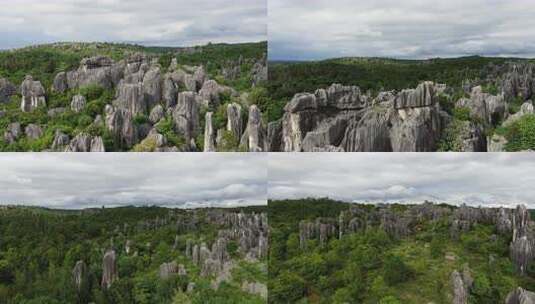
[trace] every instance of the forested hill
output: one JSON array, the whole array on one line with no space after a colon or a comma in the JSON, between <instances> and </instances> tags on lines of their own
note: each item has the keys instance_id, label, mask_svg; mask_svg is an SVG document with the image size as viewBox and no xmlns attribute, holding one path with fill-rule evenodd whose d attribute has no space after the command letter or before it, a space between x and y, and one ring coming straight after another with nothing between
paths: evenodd
<instances>
[{"instance_id":1,"label":"forested hill","mask_svg":"<svg viewBox=\"0 0 535 304\"><path fill-rule=\"evenodd\" d=\"M256 303L265 303L267 296L267 265L265 260L267 252L267 217L264 207L249 207L233 209L202 209L186 210L149 207L98 208L83 210L58 210L30 207L1 207L0 215L0 303L169 303Z\"/></svg>"},{"instance_id":2,"label":"forested hill","mask_svg":"<svg viewBox=\"0 0 535 304\"><path fill-rule=\"evenodd\" d=\"M269 202L270 225L272 229L270 240L269 273L269 303L434 303L438 304L465 303L520 303L519 298L535 300L535 287L535 274L531 254L535 234L534 223L526 208L519 205L516 209L459 207L427 202L415 205L391 204L366 205L345 203L323 199L301 199Z\"/></svg>"},{"instance_id":3,"label":"forested hill","mask_svg":"<svg viewBox=\"0 0 535 304\"><path fill-rule=\"evenodd\" d=\"M416 87L420 82L429 81L446 84L451 87L460 87L463 81L478 78L484 79L487 65L492 64L497 65L512 61L526 61L527 59L492 57L470 56L471 57L447 58L439 58L424 60L410 60L379 58L364 58L352 57L331 59L319 61L295 62L288 62L280 61L270 62L268 89L272 98L276 100L282 99L289 100L297 93L304 92L313 92L319 88L325 88L334 83L359 86L363 92L370 90L375 93L381 90L399 90Z\"/></svg>"}]
</instances>

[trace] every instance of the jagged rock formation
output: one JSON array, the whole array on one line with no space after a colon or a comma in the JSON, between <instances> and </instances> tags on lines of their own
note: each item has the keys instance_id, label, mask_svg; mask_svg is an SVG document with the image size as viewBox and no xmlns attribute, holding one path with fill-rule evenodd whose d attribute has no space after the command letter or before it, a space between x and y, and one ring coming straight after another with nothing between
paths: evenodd
<instances>
[{"instance_id":1,"label":"jagged rock formation","mask_svg":"<svg viewBox=\"0 0 535 304\"><path fill-rule=\"evenodd\" d=\"M255 294L260 296L264 299L267 299L268 295L268 289L266 285L258 282L252 282L244 281L242 284L242 290L246 292L251 294Z\"/></svg>"},{"instance_id":2,"label":"jagged rock formation","mask_svg":"<svg viewBox=\"0 0 535 304\"><path fill-rule=\"evenodd\" d=\"M64 151L66 146L70 144L70 139L68 135L64 133L60 130L56 130L54 140L52 146L52 150L55 151Z\"/></svg>"},{"instance_id":3,"label":"jagged rock formation","mask_svg":"<svg viewBox=\"0 0 535 304\"><path fill-rule=\"evenodd\" d=\"M249 117L246 128L241 138L240 145L250 152L265 152L267 147L267 136L262 120L262 115L260 111L257 106L253 105L249 109Z\"/></svg>"},{"instance_id":4,"label":"jagged rock formation","mask_svg":"<svg viewBox=\"0 0 535 304\"><path fill-rule=\"evenodd\" d=\"M421 84L415 89L402 91L397 94L383 92L373 99L368 95L362 93L358 87L334 84L327 89L319 89L313 94L308 93L298 94L286 105L281 130L274 124L268 137L270 141L269 146L274 151L316 151L320 150L357 152L376 151L435 151L442 127L441 113L434 82L426 82Z\"/></svg>"},{"instance_id":5,"label":"jagged rock formation","mask_svg":"<svg viewBox=\"0 0 535 304\"><path fill-rule=\"evenodd\" d=\"M6 130L4 133L4 141L9 144L14 142L22 135L21 124L17 122L16 123L12 123L8 125Z\"/></svg>"},{"instance_id":6,"label":"jagged rock formation","mask_svg":"<svg viewBox=\"0 0 535 304\"><path fill-rule=\"evenodd\" d=\"M16 95L17 91L17 89L15 85L14 85L6 79L4 78L0 78L0 103L4 103L9 101L11 97L12 96Z\"/></svg>"},{"instance_id":7,"label":"jagged rock formation","mask_svg":"<svg viewBox=\"0 0 535 304\"><path fill-rule=\"evenodd\" d=\"M101 285L103 289L107 289L111 287L112 283L119 279L118 274L117 261L116 254L114 250L108 250L105 254L103 258L103 262L102 266L103 272L102 276Z\"/></svg>"},{"instance_id":8,"label":"jagged rock formation","mask_svg":"<svg viewBox=\"0 0 535 304\"><path fill-rule=\"evenodd\" d=\"M534 304L535 302L535 293L530 291L524 290L523 288L519 287L518 288L508 294L505 303L508 304Z\"/></svg>"},{"instance_id":9,"label":"jagged rock formation","mask_svg":"<svg viewBox=\"0 0 535 304\"><path fill-rule=\"evenodd\" d=\"M159 273L159 277L164 280L176 275L185 276L187 273L185 268L183 264L178 264L174 261L169 263L164 263L160 266Z\"/></svg>"},{"instance_id":10,"label":"jagged rock formation","mask_svg":"<svg viewBox=\"0 0 535 304\"><path fill-rule=\"evenodd\" d=\"M103 139L99 136L92 136L85 133L81 133L71 140L69 144L65 150L65 152L105 152L105 149Z\"/></svg>"},{"instance_id":11,"label":"jagged rock formation","mask_svg":"<svg viewBox=\"0 0 535 304\"><path fill-rule=\"evenodd\" d=\"M24 132L27 138L33 139L37 139L40 138L43 134L42 128L39 126L35 124L30 124L25 127L25 132Z\"/></svg>"},{"instance_id":12,"label":"jagged rock formation","mask_svg":"<svg viewBox=\"0 0 535 304\"><path fill-rule=\"evenodd\" d=\"M214 130L212 122L212 117L213 113L211 112L207 112L205 118L205 124L204 145L204 152L215 152L216 150L215 145L216 147L216 137L214 133Z\"/></svg>"},{"instance_id":13,"label":"jagged rock formation","mask_svg":"<svg viewBox=\"0 0 535 304\"><path fill-rule=\"evenodd\" d=\"M471 288L473 284L473 280L468 269L465 268L461 275L457 270L453 271L450 278L453 289L453 304L468 304L469 293Z\"/></svg>"},{"instance_id":14,"label":"jagged rock formation","mask_svg":"<svg viewBox=\"0 0 535 304\"><path fill-rule=\"evenodd\" d=\"M74 284L78 291L80 291L81 290L83 285L87 279L87 266L84 261L77 261L76 265L75 266L72 271L72 279Z\"/></svg>"},{"instance_id":15,"label":"jagged rock formation","mask_svg":"<svg viewBox=\"0 0 535 304\"><path fill-rule=\"evenodd\" d=\"M76 113L80 113L85 107L87 102L86 98L82 95L75 95L72 100L71 105L71 110Z\"/></svg>"},{"instance_id":16,"label":"jagged rock formation","mask_svg":"<svg viewBox=\"0 0 535 304\"><path fill-rule=\"evenodd\" d=\"M21 110L24 112L30 112L34 110L39 107L46 106L45 90L40 81L34 81L32 76L27 75L25 79L21 85L21 93L22 97L21 106Z\"/></svg>"},{"instance_id":17,"label":"jagged rock formation","mask_svg":"<svg viewBox=\"0 0 535 304\"><path fill-rule=\"evenodd\" d=\"M461 234L470 230L477 224L495 225L497 233L506 236L512 236L509 252L517 273L524 275L535 257L535 233L533 229L534 225L529 213L525 206L520 205L516 209L494 208L476 208L463 205L453 210L430 203L425 203L420 205L412 205L402 212L393 210L391 205L378 205L370 211L365 211L357 206L352 206L347 210L341 212L338 218L318 218L314 221L300 221L299 226L300 249L306 249L308 240L317 240L320 246L324 246L331 238L341 238L345 235L364 231L369 227L377 227L385 231L390 237L399 239L404 238L412 234L416 225L423 220L436 221L444 218L449 222L450 235L452 239L459 239Z\"/></svg>"}]
</instances>

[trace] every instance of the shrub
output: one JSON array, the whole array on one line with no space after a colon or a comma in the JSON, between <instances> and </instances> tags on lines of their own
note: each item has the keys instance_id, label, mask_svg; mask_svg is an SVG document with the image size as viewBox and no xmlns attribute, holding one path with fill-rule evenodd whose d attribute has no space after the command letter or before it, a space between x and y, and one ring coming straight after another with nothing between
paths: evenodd
<instances>
[{"instance_id":1,"label":"shrub","mask_svg":"<svg viewBox=\"0 0 535 304\"><path fill-rule=\"evenodd\" d=\"M459 107L453 109L453 118L461 121L469 121L470 119L470 109L466 107Z\"/></svg>"},{"instance_id":2,"label":"shrub","mask_svg":"<svg viewBox=\"0 0 535 304\"><path fill-rule=\"evenodd\" d=\"M403 261L400 256L394 255L386 255L383 268L385 281L388 285L392 286L405 281L412 276L412 271Z\"/></svg>"},{"instance_id":3,"label":"shrub","mask_svg":"<svg viewBox=\"0 0 535 304\"><path fill-rule=\"evenodd\" d=\"M529 114L531 115L526 115L507 128L506 137L508 141L505 148L508 152L509 151L535 150L535 115Z\"/></svg>"},{"instance_id":4,"label":"shrub","mask_svg":"<svg viewBox=\"0 0 535 304\"><path fill-rule=\"evenodd\" d=\"M85 96L87 100L94 100L99 98L104 94L105 90L102 86L96 85L87 85L89 86L84 86L79 88L78 90L79 94Z\"/></svg>"}]
</instances>

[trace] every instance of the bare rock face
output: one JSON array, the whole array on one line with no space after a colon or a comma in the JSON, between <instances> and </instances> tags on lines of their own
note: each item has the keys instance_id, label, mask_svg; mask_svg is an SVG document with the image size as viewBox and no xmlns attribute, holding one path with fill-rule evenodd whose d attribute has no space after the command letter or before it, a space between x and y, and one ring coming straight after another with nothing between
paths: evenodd
<instances>
[{"instance_id":1,"label":"bare rock face","mask_svg":"<svg viewBox=\"0 0 535 304\"><path fill-rule=\"evenodd\" d=\"M54 108L47 111L47 115L50 117L56 117L66 112L66 109L62 107L57 107L59 108Z\"/></svg>"},{"instance_id":2,"label":"bare rock face","mask_svg":"<svg viewBox=\"0 0 535 304\"><path fill-rule=\"evenodd\" d=\"M530 291L524 290L523 288L519 287L518 288L508 294L506 299L505 302L507 304L535 304L535 293Z\"/></svg>"},{"instance_id":3,"label":"bare rock face","mask_svg":"<svg viewBox=\"0 0 535 304\"><path fill-rule=\"evenodd\" d=\"M433 105L437 102L436 97L435 90L435 86L433 82L424 82L415 89L404 90L399 93L396 97L394 103L395 110L396 109L416 108L421 107L428 107Z\"/></svg>"},{"instance_id":4,"label":"bare rock face","mask_svg":"<svg viewBox=\"0 0 535 304\"><path fill-rule=\"evenodd\" d=\"M178 274L179 270L179 268L178 264L174 261L169 263L164 263L160 265L159 274L160 279L167 279L173 276Z\"/></svg>"},{"instance_id":5,"label":"bare rock face","mask_svg":"<svg viewBox=\"0 0 535 304\"><path fill-rule=\"evenodd\" d=\"M375 110L367 111L360 120L356 119L352 119L348 124L341 146L346 151L370 152L379 151L386 152L393 151L392 144L390 137L391 118L394 114L392 109L381 107L379 107Z\"/></svg>"},{"instance_id":6,"label":"bare rock face","mask_svg":"<svg viewBox=\"0 0 535 304\"><path fill-rule=\"evenodd\" d=\"M231 131L235 138L240 139L243 131L243 126L241 112L241 106L236 103L232 103L227 106L227 131Z\"/></svg>"},{"instance_id":7,"label":"bare rock face","mask_svg":"<svg viewBox=\"0 0 535 304\"><path fill-rule=\"evenodd\" d=\"M6 130L4 133L4 141L9 144L14 143L22 134L21 124L17 122L8 125Z\"/></svg>"},{"instance_id":8,"label":"bare rock face","mask_svg":"<svg viewBox=\"0 0 535 304\"><path fill-rule=\"evenodd\" d=\"M461 122L462 126L459 131L457 140L460 144L460 152L485 152L487 148L487 140L481 127L473 122L467 121Z\"/></svg>"},{"instance_id":9,"label":"bare rock face","mask_svg":"<svg viewBox=\"0 0 535 304\"><path fill-rule=\"evenodd\" d=\"M202 97L203 103L205 106L213 108L218 106L220 102L220 94L226 91L223 87L218 84L215 80L209 80L203 83L201 90L200 88L199 95Z\"/></svg>"},{"instance_id":10,"label":"bare rock face","mask_svg":"<svg viewBox=\"0 0 535 304\"><path fill-rule=\"evenodd\" d=\"M165 76L163 80L162 89L162 99L165 104L166 109L167 108L171 108L175 106L177 102L177 100L178 88L176 84L173 80L170 74L165 75Z\"/></svg>"},{"instance_id":11,"label":"bare rock face","mask_svg":"<svg viewBox=\"0 0 535 304\"><path fill-rule=\"evenodd\" d=\"M94 137L86 133L80 133L70 141L69 145L66 147L65 152L105 152L103 141L99 135Z\"/></svg>"},{"instance_id":12,"label":"bare rock face","mask_svg":"<svg viewBox=\"0 0 535 304\"><path fill-rule=\"evenodd\" d=\"M132 113L128 110L119 108L114 108L113 106L107 105L105 108L106 117L105 118L105 123L106 127L116 138L120 144L128 148L132 147L136 141L136 135L137 133L134 126Z\"/></svg>"},{"instance_id":13,"label":"bare rock face","mask_svg":"<svg viewBox=\"0 0 535 304\"><path fill-rule=\"evenodd\" d=\"M10 101L11 96L16 95L17 91L17 89L15 85L14 85L6 79L4 78L0 78L0 103L5 103Z\"/></svg>"},{"instance_id":14,"label":"bare rock face","mask_svg":"<svg viewBox=\"0 0 535 304\"><path fill-rule=\"evenodd\" d=\"M532 98L532 97L535 92L535 82L534 65L531 63L513 63L506 65L507 71L500 80L499 85L506 98L510 100L517 97L521 97L525 100Z\"/></svg>"},{"instance_id":15,"label":"bare rock face","mask_svg":"<svg viewBox=\"0 0 535 304\"><path fill-rule=\"evenodd\" d=\"M258 282L252 282L244 281L242 284L242 290L250 294L257 295L263 298L263 299L267 299L268 293L268 289L266 285Z\"/></svg>"},{"instance_id":16,"label":"bare rock face","mask_svg":"<svg viewBox=\"0 0 535 304\"><path fill-rule=\"evenodd\" d=\"M114 85L114 78L117 78L118 76L113 77L112 72L112 65L115 63L110 58L102 56L97 56L89 58L83 58L77 70L68 72L66 73L67 87L71 89L91 85L97 85L110 90ZM56 76L58 83L57 87L54 88L60 91L66 85L62 81L63 76Z\"/></svg>"},{"instance_id":17,"label":"bare rock face","mask_svg":"<svg viewBox=\"0 0 535 304\"><path fill-rule=\"evenodd\" d=\"M46 106L45 90L40 81L34 81L32 76L28 75L25 79L21 85L21 95L22 93L21 110L24 112L30 112L41 106Z\"/></svg>"},{"instance_id":18,"label":"bare rock face","mask_svg":"<svg viewBox=\"0 0 535 304\"><path fill-rule=\"evenodd\" d=\"M149 120L152 124L156 124L158 122L165 116L164 108L160 105L156 105L151 111L149 116Z\"/></svg>"},{"instance_id":19,"label":"bare rock face","mask_svg":"<svg viewBox=\"0 0 535 304\"><path fill-rule=\"evenodd\" d=\"M462 98L456 103L456 107L465 107L469 109L471 117L476 118L483 122L490 124L494 124L502 120L505 116L505 110L506 108L505 99L503 95L494 96L490 94L482 92L482 86L477 86L472 89L470 99Z\"/></svg>"},{"instance_id":20,"label":"bare rock face","mask_svg":"<svg viewBox=\"0 0 535 304\"><path fill-rule=\"evenodd\" d=\"M148 110L148 106L145 100L143 84L139 82L137 83L127 83L122 80L117 89L117 99L113 103L113 105L120 109L124 109L129 111L133 115L142 114L146 114Z\"/></svg>"},{"instance_id":21,"label":"bare rock face","mask_svg":"<svg viewBox=\"0 0 535 304\"><path fill-rule=\"evenodd\" d=\"M267 134L267 142L268 144L267 151L272 152L281 152L283 148L282 145L282 134L283 130L282 125L282 120L277 120L279 121L275 121L268 123Z\"/></svg>"},{"instance_id":22,"label":"bare rock face","mask_svg":"<svg viewBox=\"0 0 535 304\"><path fill-rule=\"evenodd\" d=\"M420 107L416 108L399 109L392 123L391 135L392 147L394 152L428 152L436 150L436 146L440 135L441 125L441 121L438 109L435 107Z\"/></svg>"},{"instance_id":23,"label":"bare rock face","mask_svg":"<svg viewBox=\"0 0 535 304\"><path fill-rule=\"evenodd\" d=\"M69 145L70 140L69 136L58 129L58 130L55 131L55 136L52 145L51 149L54 151L64 151L66 146Z\"/></svg>"},{"instance_id":24,"label":"bare rock face","mask_svg":"<svg viewBox=\"0 0 535 304\"><path fill-rule=\"evenodd\" d=\"M487 137L487 152L504 152L506 148L505 148L507 143L508 143L507 139L503 136L502 136L495 134L491 137Z\"/></svg>"},{"instance_id":25,"label":"bare rock face","mask_svg":"<svg viewBox=\"0 0 535 304\"><path fill-rule=\"evenodd\" d=\"M510 247L510 254L516 271L521 275L525 275L529 266L532 262L535 256L534 247L535 246L533 232L531 229L532 223L529 212L525 206L521 205L515 209L513 216L513 221L512 225L513 231L513 235Z\"/></svg>"},{"instance_id":26,"label":"bare rock face","mask_svg":"<svg viewBox=\"0 0 535 304\"><path fill-rule=\"evenodd\" d=\"M205 118L205 123L204 144L204 152L215 152L216 150L215 146L216 142L216 137L212 122L212 117L213 113L211 112L207 112Z\"/></svg>"},{"instance_id":27,"label":"bare rock face","mask_svg":"<svg viewBox=\"0 0 535 304\"><path fill-rule=\"evenodd\" d=\"M63 93L68 90L67 73L65 72L59 72L55 77L53 81L52 89L54 92Z\"/></svg>"},{"instance_id":28,"label":"bare rock face","mask_svg":"<svg viewBox=\"0 0 535 304\"><path fill-rule=\"evenodd\" d=\"M178 96L178 100L177 105L174 110L172 114L176 130L185 138L188 143L196 137L199 123L199 106L197 100L197 95L193 92L181 92Z\"/></svg>"},{"instance_id":29,"label":"bare rock face","mask_svg":"<svg viewBox=\"0 0 535 304\"><path fill-rule=\"evenodd\" d=\"M162 100L162 82L160 68L157 66L153 66L145 73L142 84L144 100L147 107L149 109L153 107Z\"/></svg>"},{"instance_id":30,"label":"bare rock face","mask_svg":"<svg viewBox=\"0 0 535 304\"><path fill-rule=\"evenodd\" d=\"M193 80L195 81L197 89L198 88L202 88L207 80L208 78L205 70L203 66L201 66L195 69L193 76Z\"/></svg>"},{"instance_id":31,"label":"bare rock face","mask_svg":"<svg viewBox=\"0 0 535 304\"><path fill-rule=\"evenodd\" d=\"M286 152L301 151L337 151L358 152L363 151L386 152L431 151L435 150L442 130L442 119L435 84L431 82L423 82L415 89L401 91L397 95L392 92L380 92L373 101L368 95L362 94L358 87L335 84L326 89L319 89L314 94L306 93L296 94L292 100L286 105L282 121L281 150ZM269 142L279 143L273 136L277 133L270 133ZM279 144L274 146L270 144L270 148L277 149Z\"/></svg>"},{"instance_id":32,"label":"bare rock face","mask_svg":"<svg viewBox=\"0 0 535 304\"><path fill-rule=\"evenodd\" d=\"M309 240L316 239L319 241L320 246L324 246L330 238L337 236L337 228L332 220L328 219L321 218L317 218L315 222L300 221L299 228L300 247L304 250L307 246L307 243Z\"/></svg>"},{"instance_id":33,"label":"bare rock face","mask_svg":"<svg viewBox=\"0 0 535 304\"><path fill-rule=\"evenodd\" d=\"M469 291L472 287L473 281L468 272L465 271L461 274L456 270L452 272L450 277L451 283L453 287L453 304L468 304Z\"/></svg>"},{"instance_id":34,"label":"bare rock face","mask_svg":"<svg viewBox=\"0 0 535 304\"><path fill-rule=\"evenodd\" d=\"M347 124L348 120L343 117L338 117L329 119L322 121L314 131L308 132L303 140L302 145L302 150L305 152L312 152L315 148L319 148L327 146L338 146L343 139Z\"/></svg>"},{"instance_id":35,"label":"bare rock face","mask_svg":"<svg viewBox=\"0 0 535 304\"><path fill-rule=\"evenodd\" d=\"M110 288L113 282L119 279L118 273L117 262L116 254L114 250L108 250L105 254L103 258L103 262L102 267L103 271L101 283L102 289L106 289Z\"/></svg>"},{"instance_id":36,"label":"bare rock face","mask_svg":"<svg viewBox=\"0 0 535 304\"><path fill-rule=\"evenodd\" d=\"M87 277L87 265L82 261L77 261L76 265L75 266L72 271L72 276L73 282L79 292L81 290L83 285L86 283Z\"/></svg>"},{"instance_id":37,"label":"bare rock face","mask_svg":"<svg viewBox=\"0 0 535 304\"><path fill-rule=\"evenodd\" d=\"M42 128L39 126L35 124L30 124L25 127L25 133L27 138L34 140L40 138L43 134Z\"/></svg>"},{"instance_id":38,"label":"bare rock face","mask_svg":"<svg viewBox=\"0 0 535 304\"><path fill-rule=\"evenodd\" d=\"M241 139L240 144L241 146L246 147L248 151L253 152L261 152L266 151L267 143L266 138L266 134L264 126L263 126L261 113L256 105L252 105L249 109L249 117L246 129Z\"/></svg>"},{"instance_id":39,"label":"bare rock face","mask_svg":"<svg viewBox=\"0 0 535 304\"><path fill-rule=\"evenodd\" d=\"M82 95L75 95L72 100L71 105L71 110L76 113L80 113L85 107L87 102L85 97Z\"/></svg>"}]
</instances>

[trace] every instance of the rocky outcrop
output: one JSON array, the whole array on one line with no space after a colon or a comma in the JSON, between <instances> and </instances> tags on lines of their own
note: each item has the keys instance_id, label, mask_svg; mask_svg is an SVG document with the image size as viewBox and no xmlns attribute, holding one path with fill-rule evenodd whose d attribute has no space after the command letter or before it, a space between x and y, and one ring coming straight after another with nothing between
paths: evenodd
<instances>
[{"instance_id":1,"label":"rocky outcrop","mask_svg":"<svg viewBox=\"0 0 535 304\"><path fill-rule=\"evenodd\" d=\"M137 139L137 133L133 123L133 119L132 114L129 110L118 108L114 108L113 106L107 105L105 108L106 117L105 115L105 125L108 131L113 134L117 142L121 145L125 147L129 148L133 146Z\"/></svg>"},{"instance_id":2,"label":"rocky outcrop","mask_svg":"<svg viewBox=\"0 0 535 304\"><path fill-rule=\"evenodd\" d=\"M508 117L506 121L502 125L506 127L513 124L517 121L519 120L526 115L530 114L534 114L534 109L533 105L531 101L528 101L523 104L518 112Z\"/></svg>"},{"instance_id":3,"label":"rocky outcrop","mask_svg":"<svg viewBox=\"0 0 535 304\"><path fill-rule=\"evenodd\" d=\"M21 110L24 112L31 112L39 107L46 106L45 90L40 81L34 81L32 76L28 75L25 79L21 85L21 93L22 97L21 106Z\"/></svg>"},{"instance_id":4,"label":"rocky outcrop","mask_svg":"<svg viewBox=\"0 0 535 304\"><path fill-rule=\"evenodd\" d=\"M17 89L15 85L14 85L8 80L4 78L0 78L0 103L5 103L10 101L11 97L12 96L16 95L17 91Z\"/></svg>"},{"instance_id":5,"label":"rocky outcrop","mask_svg":"<svg viewBox=\"0 0 535 304\"><path fill-rule=\"evenodd\" d=\"M246 128L242 136L240 141L240 145L250 152L261 152L266 151L267 143L267 136L262 120L262 115L260 111L256 105L252 105L249 109L249 116Z\"/></svg>"},{"instance_id":6,"label":"rocky outcrop","mask_svg":"<svg viewBox=\"0 0 535 304\"><path fill-rule=\"evenodd\" d=\"M114 250L108 250L105 254L103 258L102 269L102 276L101 285L104 290L110 288L113 282L119 279L118 273L117 262L116 254Z\"/></svg>"},{"instance_id":7,"label":"rocky outcrop","mask_svg":"<svg viewBox=\"0 0 535 304\"><path fill-rule=\"evenodd\" d=\"M202 103L205 106L209 108L216 108L220 103L220 95L224 93L230 93L229 88L221 86L214 80L208 80L203 83L202 87L199 92L199 96L201 97Z\"/></svg>"},{"instance_id":8,"label":"rocky outcrop","mask_svg":"<svg viewBox=\"0 0 535 304\"><path fill-rule=\"evenodd\" d=\"M522 275L526 274L529 266L532 262L535 255L534 249L535 243L534 235L532 229L533 223L531 220L530 214L525 206L518 206L513 214L512 221L513 237L510 246L510 252L513 263L517 272Z\"/></svg>"},{"instance_id":9,"label":"rocky outcrop","mask_svg":"<svg viewBox=\"0 0 535 304\"><path fill-rule=\"evenodd\" d=\"M334 151L363 152L367 151L384 152L435 151L443 127L440 108L434 82L424 82L415 89L401 91L397 95L390 92L380 92L373 101L368 95L362 94L358 87L335 84L327 89L317 90L314 94L306 93L296 94L292 100L286 105L284 114L282 119L281 150L286 152L299 151ZM272 132L269 137L271 148L278 148L278 132Z\"/></svg>"},{"instance_id":10,"label":"rocky outcrop","mask_svg":"<svg viewBox=\"0 0 535 304\"><path fill-rule=\"evenodd\" d=\"M490 137L487 137L487 152L504 152L506 148L507 143L508 143L507 139L503 136L495 134Z\"/></svg>"},{"instance_id":11,"label":"rocky outcrop","mask_svg":"<svg viewBox=\"0 0 535 304\"><path fill-rule=\"evenodd\" d=\"M165 115L164 108L160 105L156 105L151 111L149 117L149 121L153 124L154 124L158 123L161 119L165 117Z\"/></svg>"},{"instance_id":12,"label":"rocky outcrop","mask_svg":"<svg viewBox=\"0 0 535 304\"><path fill-rule=\"evenodd\" d=\"M241 289L245 292L249 293L250 294L257 295L263 298L263 299L267 299L268 295L268 290L267 285L257 282L252 282L244 281L242 284Z\"/></svg>"},{"instance_id":13,"label":"rocky outcrop","mask_svg":"<svg viewBox=\"0 0 535 304\"><path fill-rule=\"evenodd\" d=\"M76 113L78 113L82 112L85 107L87 102L85 97L82 95L75 95L72 100L71 105L71 110Z\"/></svg>"},{"instance_id":14,"label":"rocky outcrop","mask_svg":"<svg viewBox=\"0 0 535 304\"><path fill-rule=\"evenodd\" d=\"M198 129L199 119L199 107L198 103L197 96L194 92L181 92L178 96L177 106L174 109L172 114L176 130L180 134L185 138L188 144L196 137Z\"/></svg>"},{"instance_id":15,"label":"rocky outcrop","mask_svg":"<svg viewBox=\"0 0 535 304\"><path fill-rule=\"evenodd\" d=\"M307 246L307 241L314 239L318 239L320 246L324 246L328 240L334 236L338 235L337 231L337 227L335 226L334 221L330 219L318 218L315 222L311 222L301 221L299 224L299 231L300 247L304 250Z\"/></svg>"},{"instance_id":16,"label":"rocky outcrop","mask_svg":"<svg viewBox=\"0 0 535 304\"><path fill-rule=\"evenodd\" d=\"M482 152L487 151L487 139L484 134L484 130L477 124L473 122L469 121L463 121L459 123L459 127L456 140L459 144L459 152Z\"/></svg>"},{"instance_id":17,"label":"rocky outcrop","mask_svg":"<svg viewBox=\"0 0 535 304\"><path fill-rule=\"evenodd\" d=\"M456 102L456 107L465 107L469 109L471 117L490 125L493 125L501 121L506 116L506 106L505 99L503 95L494 96L487 93L483 93L481 86L477 86L473 88L472 87L470 99L462 98Z\"/></svg>"},{"instance_id":18,"label":"rocky outcrop","mask_svg":"<svg viewBox=\"0 0 535 304\"><path fill-rule=\"evenodd\" d=\"M15 142L22 134L21 124L17 122L13 123L10 123L7 127L6 131L4 133L4 141L9 144L11 144Z\"/></svg>"},{"instance_id":19,"label":"rocky outcrop","mask_svg":"<svg viewBox=\"0 0 535 304\"><path fill-rule=\"evenodd\" d=\"M100 136L92 136L86 133L80 133L73 138L70 142L68 146L66 147L65 152L105 152L104 142Z\"/></svg>"},{"instance_id":20,"label":"rocky outcrop","mask_svg":"<svg viewBox=\"0 0 535 304\"><path fill-rule=\"evenodd\" d=\"M181 264L177 264L174 260L173 262L161 264L159 270L159 278L165 280L177 275L184 276L187 274L185 267Z\"/></svg>"},{"instance_id":21,"label":"rocky outcrop","mask_svg":"<svg viewBox=\"0 0 535 304\"><path fill-rule=\"evenodd\" d=\"M64 151L67 145L69 145L70 141L70 140L69 136L58 129L58 130L55 131L55 134L53 142L51 148L54 151Z\"/></svg>"},{"instance_id":22,"label":"rocky outcrop","mask_svg":"<svg viewBox=\"0 0 535 304\"><path fill-rule=\"evenodd\" d=\"M240 105L236 103L232 103L227 105L227 131L229 131L233 134L236 139L240 139L243 131L243 126L241 110L242 110Z\"/></svg>"},{"instance_id":23,"label":"rocky outcrop","mask_svg":"<svg viewBox=\"0 0 535 304\"><path fill-rule=\"evenodd\" d=\"M518 288L508 294L505 301L506 304L535 304L535 293L530 291L524 290L523 288L519 287Z\"/></svg>"},{"instance_id":24,"label":"rocky outcrop","mask_svg":"<svg viewBox=\"0 0 535 304\"><path fill-rule=\"evenodd\" d=\"M453 289L453 304L468 304L469 293L471 288L473 284L473 280L468 270L466 268L461 275L457 270L453 271L450 277L451 284Z\"/></svg>"},{"instance_id":25,"label":"rocky outcrop","mask_svg":"<svg viewBox=\"0 0 535 304\"><path fill-rule=\"evenodd\" d=\"M63 93L68 90L67 72L59 72L55 77L53 81L52 90L52 91L60 93Z\"/></svg>"},{"instance_id":26,"label":"rocky outcrop","mask_svg":"<svg viewBox=\"0 0 535 304\"><path fill-rule=\"evenodd\" d=\"M75 266L72 271L72 279L75 286L78 291L80 291L85 283L87 283L87 265L82 261L77 261Z\"/></svg>"},{"instance_id":27,"label":"rocky outcrop","mask_svg":"<svg viewBox=\"0 0 535 304\"><path fill-rule=\"evenodd\" d=\"M35 124L30 124L25 127L25 134L27 138L34 140L40 138L43 134L42 128L39 126Z\"/></svg>"},{"instance_id":28,"label":"rocky outcrop","mask_svg":"<svg viewBox=\"0 0 535 304\"><path fill-rule=\"evenodd\" d=\"M110 58L103 56L97 56L89 58L85 58L81 60L78 70L66 72L65 77L62 73L58 74L54 80L54 90L58 92L64 92L66 88L72 89L92 85L100 86L110 90L117 83L118 79L122 78L122 74L117 72L119 66L113 66L114 62Z\"/></svg>"},{"instance_id":29,"label":"rocky outcrop","mask_svg":"<svg viewBox=\"0 0 535 304\"><path fill-rule=\"evenodd\" d=\"M215 144L216 146L216 141L215 134L212 121L212 112L207 112L205 118L205 123L204 144L204 152L214 152L216 151Z\"/></svg>"}]
</instances>

